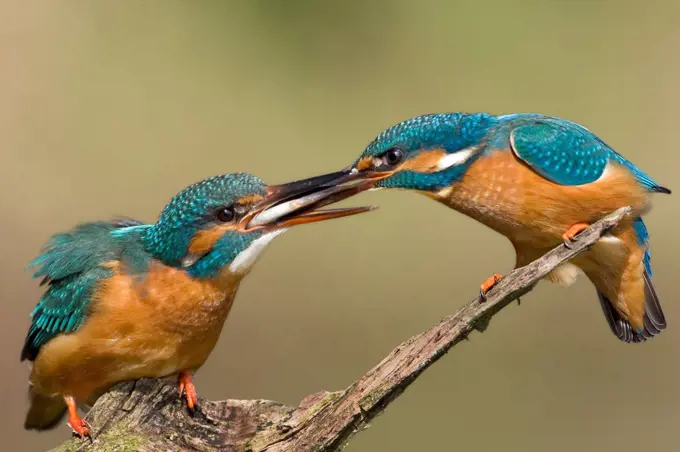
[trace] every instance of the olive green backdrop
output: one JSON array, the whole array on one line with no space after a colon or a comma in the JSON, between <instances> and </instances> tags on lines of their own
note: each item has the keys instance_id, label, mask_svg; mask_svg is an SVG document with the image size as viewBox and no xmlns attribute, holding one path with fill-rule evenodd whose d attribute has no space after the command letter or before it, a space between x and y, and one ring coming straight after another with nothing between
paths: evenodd
<instances>
[{"instance_id":1,"label":"olive green backdrop","mask_svg":"<svg viewBox=\"0 0 680 452\"><path fill-rule=\"evenodd\" d=\"M50 234L80 222L123 214L151 222L171 196L188 184L213 174L245 170L277 183L344 167L384 128L417 114L449 111L540 112L579 121L677 194L654 197L655 207L647 217L652 238L655 281L668 317L669 330L643 346L620 344L608 330L593 289L584 278L568 290L542 282L520 307L511 306L493 321L488 331L457 347L433 367L348 447L348 451L464 450L469 451L677 450L680 439L680 361L680 306L676 303L678 195L680 112L680 3L670 2L607 1L463 2L391 1L95 2L2 1L0 8L0 272L2 334L0 431L7 450L44 450L69 437L66 425L42 435L23 431L28 366L18 360L30 312L42 290L24 269ZM199 394L208 398L267 398L295 404L308 393L345 388L403 340L427 328L475 296L480 282L493 272L507 272L514 263L513 249L502 237L458 214L411 192L364 193L348 203L380 203L378 212L294 230L275 241L243 285L217 348L196 377Z\"/></svg>"}]
</instances>

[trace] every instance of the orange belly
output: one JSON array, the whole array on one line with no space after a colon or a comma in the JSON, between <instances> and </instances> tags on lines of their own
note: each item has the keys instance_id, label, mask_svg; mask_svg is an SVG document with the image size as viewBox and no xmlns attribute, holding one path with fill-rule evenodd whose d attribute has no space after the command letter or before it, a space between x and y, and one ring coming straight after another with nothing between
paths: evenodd
<instances>
[{"instance_id":1,"label":"orange belly","mask_svg":"<svg viewBox=\"0 0 680 452\"><path fill-rule=\"evenodd\" d=\"M43 346L32 368L31 381L34 390L45 395L58 394L69 394L82 401L90 400L116 382L143 377L160 377L174 374L182 370L195 370L203 364L215 345L232 305L240 280L230 274L216 280L199 281L190 278L184 271L154 263L143 280L136 281L132 276L120 272L117 265L113 264L116 274L101 285L92 303L92 311L83 325L72 334L58 336Z\"/></svg>"}]
</instances>

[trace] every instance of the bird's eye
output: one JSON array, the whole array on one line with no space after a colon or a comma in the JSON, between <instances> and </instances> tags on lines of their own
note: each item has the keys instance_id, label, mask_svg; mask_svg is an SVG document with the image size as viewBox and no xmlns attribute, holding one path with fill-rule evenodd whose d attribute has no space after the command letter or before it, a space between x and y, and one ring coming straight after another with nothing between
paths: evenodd
<instances>
[{"instance_id":1,"label":"bird's eye","mask_svg":"<svg viewBox=\"0 0 680 452\"><path fill-rule=\"evenodd\" d=\"M224 207L219 209L216 213L216 218L220 221L225 223L230 222L234 219L235 215L233 207L229 206L230 207Z\"/></svg>"},{"instance_id":2,"label":"bird's eye","mask_svg":"<svg viewBox=\"0 0 680 452\"><path fill-rule=\"evenodd\" d=\"M382 160L384 164L390 166L394 166L398 164L402 161L404 156L404 152L400 149L395 147L390 149L383 154Z\"/></svg>"}]
</instances>

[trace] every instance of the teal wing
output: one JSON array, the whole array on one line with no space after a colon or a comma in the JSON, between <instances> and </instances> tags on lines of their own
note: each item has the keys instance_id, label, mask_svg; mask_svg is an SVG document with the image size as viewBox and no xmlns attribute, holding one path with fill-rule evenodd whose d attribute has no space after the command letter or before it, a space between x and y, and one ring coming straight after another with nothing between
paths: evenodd
<instances>
[{"instance_id":1,"label":"teal wing","mask_svg":"<svg viewBox=\"0 0 680 452\"><path fill-rule=\"evenodd\" d=\"M32 320L21 354L21 360L27 359L34 360L42 346L57 335L75 331L86 319L90 302L99 282L113 276L113 270L101 264L115 260L125 260L138 265L140 259L136 258L143 253L139 246L130 246L136 241L132 234L111 233L128 230L135 232L144 225L133 220L88 223L80 225L68 232L53 236L43 250L42 254L28 266L37 268L33 277L42 278L41 284L49 286L31 314Z\"/></svg>"},{"instance_id":2,"label":"teal wing","mask_svg":"<svg viewBox=\"0 0 680 452\"><path fill-rule=\"evenodd\" d=\"M50 282L50 286L31 314L32 320L21 355L21 360L28 359L33 361L44 344L57 335L74 331L82 324L86 317L91 298L99 281L111 277L113 272L109 269L98 266L86 271L81 272Z\"/></svg>"},{"instance_id":3,"label":"teal wing","mask_svg":"<svg viewBox=\"0 0 680 452\"><path fill-rule=\"evenodd\" d=\"M587 131L569 123L564 124L556 122L535 122L530 124L522 125L512 130L510 137L511 147L516 156L540 175L553 182L563 185L580 185L593 182L601 176L609 160L609 150L604 146Z\"/></svg>"},{"instance_id":4,"label":"teal wing","mask_svg":"<svg viewBox=\"0 0 680 452\"><path fill-rule=\"evenodd\" d=\"M517 157L539 174L549 180L558 184L571 186L587 184L596 181L603 173L609 161L613 161L626 167L633 173L639 183L648 190L669 193L668 189L660 186L637 167L617 153L598 137L580 125L563 119L547 117L542 117L523 121L517 121L517 125L510 133L510 143L512 150Z\"/></svg>"}]
</instances>

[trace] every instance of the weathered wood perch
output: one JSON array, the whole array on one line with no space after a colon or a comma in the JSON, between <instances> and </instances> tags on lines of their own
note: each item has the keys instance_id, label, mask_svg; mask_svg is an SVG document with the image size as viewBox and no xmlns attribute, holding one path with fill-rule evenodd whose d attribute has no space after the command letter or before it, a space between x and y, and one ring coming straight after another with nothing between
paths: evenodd
<instances>
[{"instance_id":1,"label":"weathered wood perch","mask_svg":"<svg viewBox=\"0 0 680 452\"><path fill-rule=\"evenodd\" d=\"M584 251L623 219L630 209L622 208L594 224L579 236L572 249L561 245L527 266L511 271L490 293L484 303L478 297L453 315L445 318L429 330L413 337L397 347L377 365L343 391L317 393L304 398L298 407L289 407L277 402L262 400L199 401L200 410L192 415L178 396L175 381L146 379L120 383L99 399L85 418L93 425L94 442L71 439L55 450L66 451L86 450L91 451L129 450L144 451L212 450L281 452L286 451L332 451L339 450L410 385L422 372L475 330L484 331L491 317L534 287L538 281L559 265Z\"/></svg>"}]
</instances>

